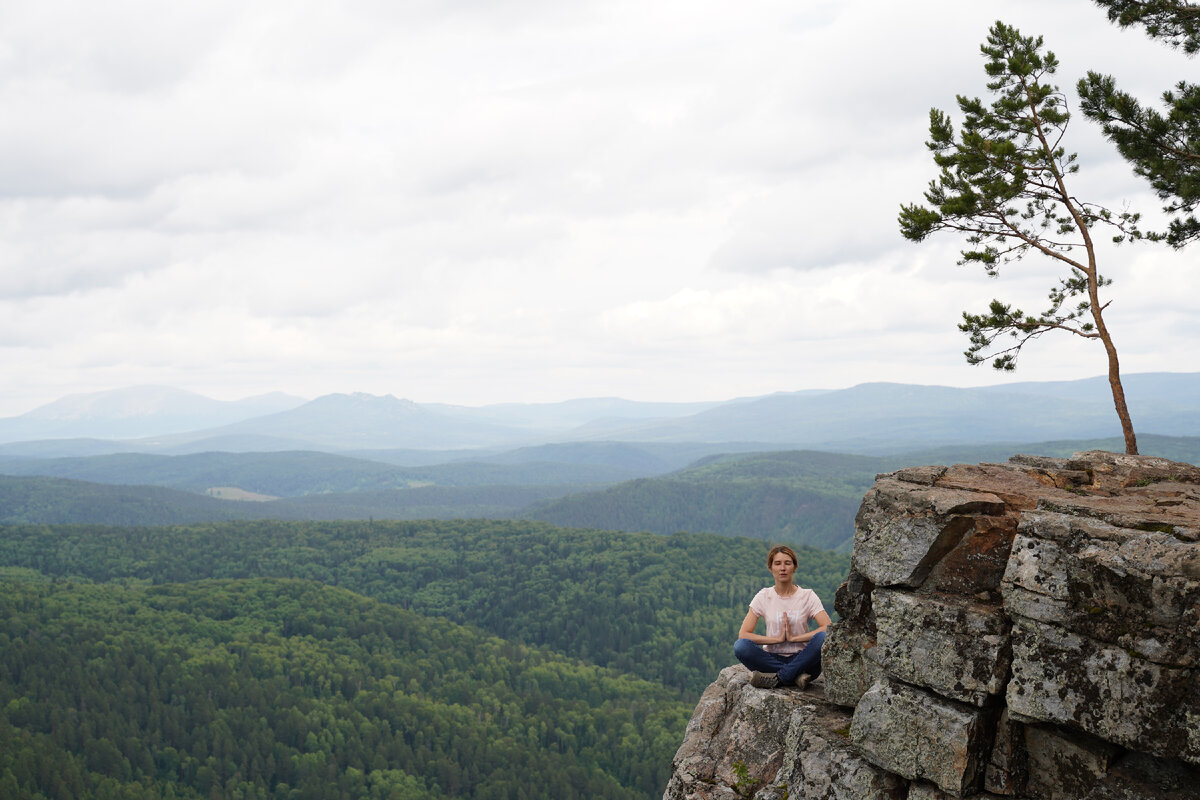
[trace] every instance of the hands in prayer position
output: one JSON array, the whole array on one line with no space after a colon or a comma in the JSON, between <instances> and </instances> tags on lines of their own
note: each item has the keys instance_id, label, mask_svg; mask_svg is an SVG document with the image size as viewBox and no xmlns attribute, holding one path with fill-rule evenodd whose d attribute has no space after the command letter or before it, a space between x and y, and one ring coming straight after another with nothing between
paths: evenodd
<instances>
[{"instance_id":1,"label":"hands in prayer position","mask_svg":"<svg viewBox=\"0 0 1200 800\"><path fill-rule=\"evenodd\" d=\"M806 629L802 631L793 631L793 626L799 624L792 620L791 616L785 613L781 615L781 632L763 643L774 644L789 642L805 642L810 640L813 636L813 632Z\"/></svg>"}]
</instances>

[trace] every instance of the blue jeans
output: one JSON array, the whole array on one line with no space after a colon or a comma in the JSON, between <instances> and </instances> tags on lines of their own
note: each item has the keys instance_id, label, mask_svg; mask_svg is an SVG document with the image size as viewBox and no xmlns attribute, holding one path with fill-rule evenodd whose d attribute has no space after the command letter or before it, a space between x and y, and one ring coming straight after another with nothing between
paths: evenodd
<instances>
[{"instance_id":1,"label":"blue jeans","mask_svg":"<svg viewBox=\"0 0 1200 800\"><path fill-rule=\"evenodd\" d=\"M777 673L781 685L789 685L794 683L799 675L806 673L815 678L821 674L821 646L825 638L825 632L821 631L815 634L803 651L793 655L784 655L767 652L759 645L747 639L737 639L734 648L734 653L738 660L750 670L768 673Z\"/></svg>"}]
</instances>

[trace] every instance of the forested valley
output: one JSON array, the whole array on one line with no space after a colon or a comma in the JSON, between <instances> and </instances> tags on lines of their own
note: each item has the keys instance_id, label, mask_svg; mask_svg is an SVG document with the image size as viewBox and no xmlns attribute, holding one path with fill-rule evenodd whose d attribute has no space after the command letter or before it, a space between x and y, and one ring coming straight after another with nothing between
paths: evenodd
<instances>
[{"instance_id":1,"label":"forested valley","mask_svg":"<svg viewBox=\"0 0 1200 800\"><path fill-rule=\"evenodd\" d=\"M464 462L403 468L380 461L313 452L211 453L177 456L134 454L64 458L0 457L0 524L183 525L232 520L531 519L562 526L670 534L680 531L703 532L849 551L858 504L877 474L912 465L1004 461L1016 453L1067 456L1078 450L1119 448L1119 439L946 447L887 456L864 456L814 451L708 452L700 445L660 446L612 443L590 443L497 457L536 459L511 463ZM1140 437L1144 453L1190 462L1200 459L1200 438L1146 435ZM238 495L260 501L220 499ZM543 456L570 460L544 462Z\"/></svg>"},{"instance_id":2,"label":"forested valley","mask_svg":"<svg viewBox=\"0 0 1200 800\"><path fill-rule=\"evenodd\" d=\"M761 541L699 534L656 535L561 529L543 523L467 520L450 522L234 522L172 527L8 526L0 529L0 797L451 798L656 797L665 785L671 759L698 694L732 658L731 643L750 596L767 581ZM832 612L832 593L848 569L848 556L802 548L798 581L817 590Z\"/></svg>"}]
</instances>

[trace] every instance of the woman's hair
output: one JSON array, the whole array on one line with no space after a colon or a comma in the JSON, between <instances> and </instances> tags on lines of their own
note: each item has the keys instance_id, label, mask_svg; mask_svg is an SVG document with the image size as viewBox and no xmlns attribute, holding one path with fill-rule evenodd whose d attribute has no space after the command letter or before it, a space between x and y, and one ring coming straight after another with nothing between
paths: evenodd
<instances>
[{"instance_id":1,"label":"woman's hair","mask_svg":"<svg viewBox=\"0 0 1200 800\"><path fill-rule=\"evenodd\" d=\"M798 559L793 549L785 545L772 547L767 557L767 566L770 567L776 555L782 553L790 557L794 565L798 566Z\"/></svg>"}]
</instances>

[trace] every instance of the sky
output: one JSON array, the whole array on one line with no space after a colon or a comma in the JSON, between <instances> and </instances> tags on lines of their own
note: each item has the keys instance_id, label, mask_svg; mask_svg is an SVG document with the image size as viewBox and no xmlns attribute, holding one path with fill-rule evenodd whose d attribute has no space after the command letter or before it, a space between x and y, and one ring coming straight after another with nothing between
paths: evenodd
<instances>
[{"instance_id":1,"label":"sky","mask_svg":"<svg viewBox=\"0 0 1200 800\"><path fill-rule=\"evenodd\" d=\"M989 280L978 268L955 265L963 243L949 232L915 245L898 235L899 204L918 201L935 170L925 145L930 107L954 111L956 94L986 95L979 45L996 17L1043 37L1062 63L1056 80L1077 110L1074 82L1089 69L1114 74L1123 88L1149 101L1181 79L1196 80L1200 65L1133 30L1120 31L1088 0L970 3L876 0L762 0L743 5L699 0L428 0L92 2L0 2L0 416L17 415L60 397L145 384L173 386L227 401L278 390L303 397L354 391L463 405L611 396L647 401L712 400L885 381L956 386L1090 377L1107 371L1101 346L1066 335L1044 337L1027 349L1013 375L965 364L959 314L1000 298L1039 311L1058 273L1051 262L1030 257ZM1197 253L1141 244L1101 248L1101 272L1114 280L1106 316L1127 373L1200 370ZM1072 185L1081 198L1154 216L1160 204L1083 115L1075 114L1066 142L1082 166Z\"/></svg>"}]
</instances>

